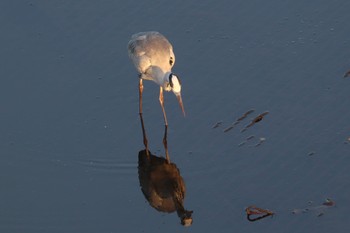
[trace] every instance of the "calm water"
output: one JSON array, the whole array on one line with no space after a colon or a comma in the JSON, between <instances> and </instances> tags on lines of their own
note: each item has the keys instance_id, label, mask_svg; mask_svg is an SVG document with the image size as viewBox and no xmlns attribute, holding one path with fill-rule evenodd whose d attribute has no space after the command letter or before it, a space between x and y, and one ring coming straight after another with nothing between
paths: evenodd
<instances>
[{"instance_id":1,"label":"calm water","mask_svg":"<svg viewBox=\"0 0 350 233\"><path fill-rule=\"evenodd\" d=\"M192 1L186 3L134 1L1 1L0 6L0 68L1 83L0 88L0 153L1 157L0 232L279 232L348 232L350 228L348 221L349 200L350 132L350 78L342 78L350 68L350 29L349 0L322 1ZM185 207L193 211L193 225L187 229L182 226L176 214L159 213L149 205L141 191L138 178L138 152L143 149L142 134L138 113L138 81L136 71L127 56L126 44L133 32L159 30L173 43L176 56L176 63L173 71L181 77L183 88L183 100L187 114L184 118L173 94L166 93L165 98L169 124L168 144L171 161L175 163L186 183ZM154 83L144 82L144 117L151 152L164 157L162 112L158 102L158 88ZM245 208L251 205L271 210L277 215L255 222L246 221ZM255 110L228 132L223 131L251 109ZM241 132L256 116L268 111L262 120ZM322 205L327 197L337 202L335 208Z\"/></svg>"}]
</instances>

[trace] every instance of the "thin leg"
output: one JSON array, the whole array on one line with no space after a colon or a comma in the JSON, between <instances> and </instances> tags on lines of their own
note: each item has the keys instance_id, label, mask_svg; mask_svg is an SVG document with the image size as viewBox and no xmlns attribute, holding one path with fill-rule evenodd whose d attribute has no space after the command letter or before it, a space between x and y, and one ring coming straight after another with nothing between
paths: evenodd
<instances>
[{"instance_id":1,"label":"thin leg","mask_svg":"<svg viewBox=\"0 0 350 233\"><path fill-rule=\"evenodd\" d=\"M142 113L142 100L143 84L141 77L139 80L139 112L142 129L143 135L143 141L146 151L147 156L149 159L149 156L148 143L146 134L144 124Z\"/></svg>"},{"instance_id":2,"label":"thin leg","mask_svg":"<svg viewBox=\"0 0 350 233\"><path fill-rule=\"evenodd\" d=\"M146 134L143 120L142 114L140 114L140 118L142 127L143 137L143 142L146 150L146 154L148 159L150 158L149 155L148 143Z\"/></svg>"},{"instance_id":3,"label":"thin leg","mask_svg":"<svg viewBox=\"0 0 350 233\"><path fill-rule=\"evenodd\" d=\"M142 114L142 99L143 85L143 81L140 77L139 80L139 114Z\"/></svg>"},{"instance_id":4,"label":"thin leg","mask_svg":"<svg viewBox=\"0 0 350 233\"><path fill-rule=\"evenodd\" d=\"M166 124L165 127L165 128L163 140L163 144L165 149L166 157L167 162L170 163L170 157L168 153L167 138L167 128L168 128Z\"/></svg>"},{"instance_id":5,"label":"thin leg","mask_svg":"<svg viewBox=\"0 0 350 233\"><path fill-rule=\"evenodd\" d=\"M159 98L160 104L162 108L164 119L165 126L168 126L168 124L165 110L164 105L163 89L164 88L160 87L160 91Z\"/></svg>"},{"instance_id":6,"label":"thin leg","mask_svg":"<svg viewBox=\"0 0 350 233\"><path fill-rule=\"evenodd\" d=\"M168 124L165 110L164 105L163 89L164 88L160 87L160 91L159 98L160 104L162 108L164 119L165 126L165 130L163 140L163 144L165 149L167 162L170 163L170 158L168 153L167 140L167 134Z\"/></svg>"}]
</instances>

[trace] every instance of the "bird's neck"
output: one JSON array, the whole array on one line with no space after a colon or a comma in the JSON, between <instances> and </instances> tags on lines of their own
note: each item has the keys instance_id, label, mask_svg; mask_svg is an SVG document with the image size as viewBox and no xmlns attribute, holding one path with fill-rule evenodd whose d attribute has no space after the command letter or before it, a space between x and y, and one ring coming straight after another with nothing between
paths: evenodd
<instances>
[{"instance_id":1,"label":"bird's neck","mask_svg":"<svg viewBox=\"0 0 350 233\"><path fill-rule=\"evenodd\" d=\"M169 77L171 73L172 72L167 72L164 74L163 83L164 81L163 86L163 87L166 91L170 91L171 89L169 82Z\"/></svg>"},{"instance_id":2,"label":"bird's neck","mask_svg":"<svg viewBox=\"0 0 350 233\"><path fill-rule=\"evenodd\" d=\"M161 75L160 73L157 79L158 82L157 83L166 91L170 91L171 89L171 88L169 84L169 75L172 73L170 72L163 73L162 71Z\"/></svg>"}]
</instances>

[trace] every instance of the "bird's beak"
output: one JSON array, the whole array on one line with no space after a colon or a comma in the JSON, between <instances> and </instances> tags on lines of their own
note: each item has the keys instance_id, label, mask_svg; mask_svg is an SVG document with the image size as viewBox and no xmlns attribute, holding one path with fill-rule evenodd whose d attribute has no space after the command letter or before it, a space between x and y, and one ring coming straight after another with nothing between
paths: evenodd
<instances>
[{"instance_id":1,"label":"bird's beak","mask_svg":"<svg viewBox=\"0 0 350 233\"><path fill-rule=\"evenodd\" d=\"M180 94L176 94L177 99L182 110L184 117L186 115L185 112L183 105L181 94L179 93Z\"/></svg>"}]
</instances>

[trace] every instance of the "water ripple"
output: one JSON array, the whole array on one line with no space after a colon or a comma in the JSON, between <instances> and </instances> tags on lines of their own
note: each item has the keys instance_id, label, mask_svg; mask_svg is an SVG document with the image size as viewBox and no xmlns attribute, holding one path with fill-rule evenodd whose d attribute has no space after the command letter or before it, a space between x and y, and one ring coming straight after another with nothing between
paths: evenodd
<instances>
[{"instance_id":1,"label":"water ripple","mask_svg":"<svg viewBox=\"0 0 350 233\"><path fill-rule=\"evenodd\" d=\"M77 161L80 165L84 166L96 171L108 172L115 173L124 174L128 174L135 173L135 169L137 169L137 163L135 162L130 162L120 161L112 159L86 159L88 160L83 160Z\"/></svg>"}]
</instances>

